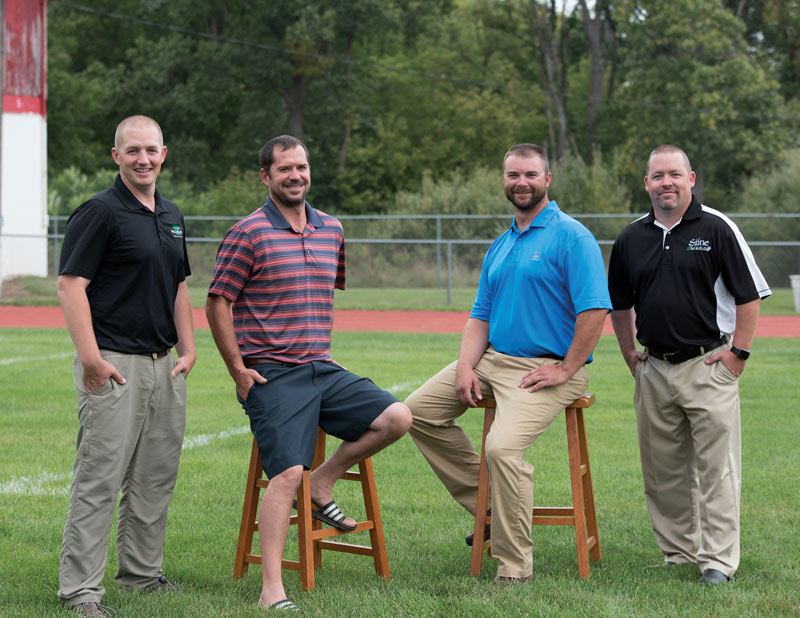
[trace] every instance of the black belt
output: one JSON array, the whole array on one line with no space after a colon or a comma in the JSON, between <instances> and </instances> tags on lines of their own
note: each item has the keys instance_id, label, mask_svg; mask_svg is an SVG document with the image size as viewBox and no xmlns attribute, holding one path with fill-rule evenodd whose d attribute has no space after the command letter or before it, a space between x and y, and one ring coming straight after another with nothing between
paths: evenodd
<instances>
[{"instance_id":1,"label":"black belt","mask_svg":"<svg viewBox=\"0 0 800 618\"><path fill-rule=\"evenodd\" d=\"M646 352L647 356L663 360L672 364L677 364L700 356L710 351L720 347L726 343L726 337L721 337L720 339L705 346L694 346L670 352L659 352L647 347Z\"/></svg>"},{"instance_id":2,"label":"black belt","mask_svg":"<svg viewBox=\"0 0 800 618\"><path fill-rule=\"evenodd\" d=\"M549 354L541 354L536 357L538 358L542 358L551 359L559 361L563 361L564 357L555 354L551 354L547 353Z\"/></svg>"},{"instance_id":3,"label":"black belt","mask_svg":"<svg viewBox=\"0 0 800 618\"><path fill-rule=\"evenodd\" d=\"M150 357L154 360L159 359L157 358L162 358L170 353L170 349L167 349L162 351L156 352L152 352L141 354L144 356Z\"/></svg>"},{"instance_id":4,"label":"black belt","mask_svg":"<svg viewBox=\"0 0 800 618\"><path fill-rule=\"evenodd\" d=\"M257 358L247 357L243 358L243 362L246 367L251 367L256 365L267 364L277 365L287 367L296 367L299 363L291 363L264 358Z\"/></svg>"}]
</instances>

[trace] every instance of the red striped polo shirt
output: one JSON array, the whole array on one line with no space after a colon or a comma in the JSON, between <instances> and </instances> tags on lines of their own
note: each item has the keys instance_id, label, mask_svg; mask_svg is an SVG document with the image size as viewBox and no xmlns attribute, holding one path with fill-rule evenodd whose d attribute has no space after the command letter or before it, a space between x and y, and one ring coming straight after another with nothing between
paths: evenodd
<instances>
[{"instance_id":1,"label":"red striped polo shirt","mask_svg":"<svg viewBox=\"0 0 800 618\"><path fill-rule=\"evenodd\" d=\"M345 252L343 228L338 220L306 204L307 225L302 234L295 232L269 197L263 206L231 227L223 239L217 252L215 268L208 294L222 296L231 301L235 332L243 358L265 358L278 361L297 363L331 359L330 342L333 314L334 288L345 289Z\"/></svg>"}]
</instances>

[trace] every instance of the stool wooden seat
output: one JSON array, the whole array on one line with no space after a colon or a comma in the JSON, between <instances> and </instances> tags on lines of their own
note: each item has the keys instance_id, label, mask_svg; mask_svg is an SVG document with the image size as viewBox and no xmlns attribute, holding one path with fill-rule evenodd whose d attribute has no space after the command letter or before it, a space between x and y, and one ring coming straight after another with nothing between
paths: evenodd
<instances>
[{"instance_id":1,"label":"stool wooden seat","mask_svg":"<svg viewBox=\"0 0 800 618\"><path fill-rule=\"evenodd\" d=\"M589 554L594 561L601 561L597 521L583 416L583 410L594 404L595 396L591 393L583 396L565 408L572 500L572 507L533 507L532 525L567 525L575 527L579 577L588 578L590 574ZM480 464L478 491L473 543L470 567L470 575L477 576L481 573L483 552L490 546L490 541L483 542L485 525L491 523L491 517L487 515L489 492L489 478L485 455L485 441L495 417L496 405L495 399L482 399L477 402L477 408L485 408Z\"/></svg>"},{"instance_id":2,"label":"stool wooden seat","mask_svg":"<svg viewBox=\"0 0 800 618\"><path fill-rule=\"evenodd\" d=\"M322 522L311 517L310 471L304 470L297 496L297 515L290 518L290 525L298 525L299 560L282 559L282 569L299 570L302 590L312 590L315 586L315 569L321 566L323 550L329 550L364 555L373 557L376 574L390 580L388 561L371 457L358 463L358 472L348 471L340 478L361 482L367 519L357 523L355 529L346 531L333 528L323 528ZM259 450L254 438L252 446L248 476L234 567L234 578L242 577L247 571L249 564L261 564L261 556L252 552L253 536L258 527L257 517L260 490L268 486L269 481L264 478ZM323 539L365 530L369 531L371 546L357 545ZM312 468L318 467L325 459L325 449L326 433L319 428Z\"/></svg>"}]
</instances>

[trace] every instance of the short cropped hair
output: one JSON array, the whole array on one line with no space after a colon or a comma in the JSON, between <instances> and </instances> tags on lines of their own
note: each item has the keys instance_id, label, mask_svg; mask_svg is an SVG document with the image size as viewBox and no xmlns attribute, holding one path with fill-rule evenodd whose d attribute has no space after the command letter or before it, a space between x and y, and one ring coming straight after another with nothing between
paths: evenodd
<instances>
[{"instance_id":1,"label":"short cropped hair","mask_svg":"<svg viewBox=\"0 0 800 618\"><path fill-rule=\"evenodd\" d=\"M528 143L522 143L511 147L506 153L503 160L503 166L505 165L505 161L511 156L530 157L538 157L543 161L545 175L549 173L549 163L547 155L544 149L536 144Z\"/></svg>"},{"instance_id":2,"label":"short cropped hair","mask_svg":"<svg viewBox=\"0 0 800 618\"><path fill-rule=\"evenodd\" d=\"M668 144L664 144L655 148L650 154L647 161L646 176L649 176L649 165L652 158L657 155L662 154L672 154L677 153L681 155L686 165L688 172L692 171L691 164L687 155L682 149L676 146Z\"/></svg>"},{"instance_id":3,"label":"short cropped hair","mask_svg":"<svg viewBox=\"0 0 800 618\"><path fill-rule=\"evenodd\" d=\"M118 125L115 132L114 147L118 149L121 147L122 136L124 132L124 130L130 126L142 126L149 125L155 127L157 130L161 139L161 144L163 147L163 134L160 126L155 120L147 116L141 115L132 115L122 120Z\"/></svg>"},{"instance_id":4,"label":"short cropped hair","mask_svg":"<svg viewBox=\"0 0 800 618\"><path fill-rule=\"evenodd\" d=\"M274 153L276 146L280 148L281 151L295 148L299 146L303 147L310 164L310 158L305 144L299 139L289 135L281 135L270 140L260 149L259 158L260 167L269 172L270 167L275 160Z\"/></svg>"}]
</instances>

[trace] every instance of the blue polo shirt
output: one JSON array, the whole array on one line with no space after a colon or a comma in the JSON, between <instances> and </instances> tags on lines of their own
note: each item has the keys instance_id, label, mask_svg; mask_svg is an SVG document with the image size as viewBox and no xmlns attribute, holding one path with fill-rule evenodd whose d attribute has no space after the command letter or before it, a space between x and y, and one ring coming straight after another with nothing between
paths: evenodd
<instances>
[{"instance_id":1,"label":"blue polo shirt","mask_svg":"<svg viewBox=\"0 0 800 618\"><path fill-rule=\"evenodd\" d=\"M572 342L577 314L590 309L611 309L602 254L595 238L583 225L560 210L555 201L550 201L525 230L519 231L515 219L510 228L493 242L484 258L477 295L470 317L489 322L489 342L498 352L517 357L538 357L549 354L564 357Z\"/></svg>"}]
</instances>

